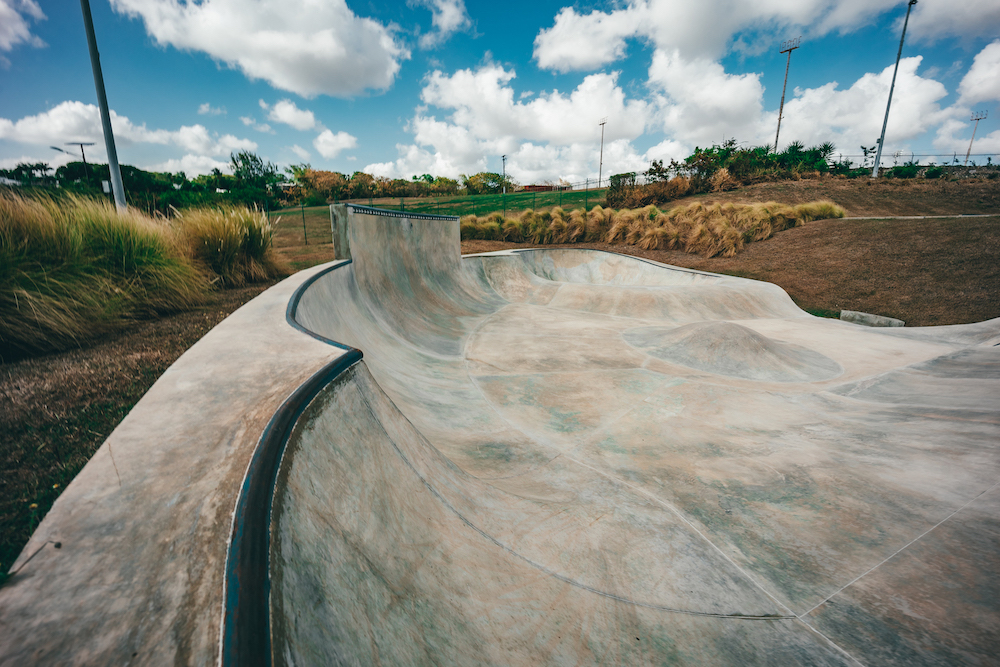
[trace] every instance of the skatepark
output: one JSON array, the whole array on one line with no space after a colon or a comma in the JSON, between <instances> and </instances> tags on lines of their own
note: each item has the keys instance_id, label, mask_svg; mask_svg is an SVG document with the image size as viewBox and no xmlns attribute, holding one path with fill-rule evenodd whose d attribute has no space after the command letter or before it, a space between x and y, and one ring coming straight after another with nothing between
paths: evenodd
<instances>
[{"instance_id":1,"label":"skatepark","mask_svg":"<svg viewBox=\"0 0 1000 667\"><path fill-rule=\"evenodd\" d=\"M458 219L347 206L334 231L344 259L296 274L262 294L209 333L162 376L52 507L0 590L0 663L7 664L734 664L988 664L1000 651L1000 512L1000 321L927 328L874 328L808 315L776 285L683 269L595 250L527 249L460 257Z\"/></svg>"}]
</instances>

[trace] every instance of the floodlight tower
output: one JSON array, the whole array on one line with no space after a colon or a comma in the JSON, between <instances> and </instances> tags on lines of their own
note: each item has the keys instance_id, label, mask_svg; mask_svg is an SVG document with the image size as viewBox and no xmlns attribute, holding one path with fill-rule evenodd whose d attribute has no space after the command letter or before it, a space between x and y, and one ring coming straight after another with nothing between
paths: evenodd
<instances>
[{"instance_id":1,"label":"floodlight tower","mask_svg":"<svg viewBox=\"0 0 1000 667\"><path fill-rule=\"evenodd\" d=\"M779 53L787 53L786 69L781 100L779 108L779 115L776 134L775 147L775 153L778 153L778 138L780 135L780 126L783 113L783 106L785 98L790 61L791 52L800 47L801 36L794 39L783 42Z\"/></svg>"},{"instance_id":2,"label":"floodlight tower","mask_svg":"<svg viewBox=\"0 0 1000 667\"><path fill-rule=\"evenodd\" d=\"M78 146L81 152L81 156L85 169L85 173L88 184L90 183L89 168L85 155L84 146L91 146L95 145L94 142L67 142L66 145L71 146ZM75 156L75 154L55 146L50 146L52 149L71 155Z\"/></svg>"},{"instance_id":3,"label":"floodlight tower","mask_svg":"<svg viewBox=\"0 0 1000 667\"><path fill-rule=\"evenodd\" d=\"M600 154L599 171L599 175L598 188L602 187L601 186L601 182L603 162L603 150L604 136L605 126L608 119L607 117L603 117L599 123L602 129L601 132L601 145Z\"/></svg>"},{"instance_id":4,"label":"floodlight tower","mask_svg":"<svg viewBox=\"0 0 1000 667\"><path fill-rule=\"evenodd\" d=\"M87 37L96 89L101 116L108 158L112 189L116 206L119 211L125 210L126 204L122 181L112 129L99 55L90 7L89 0L81 0L81 5Z\"/></svg>"},{"instance_id":5,"label":"floodlight tower","mask_svg":"<svg viewBox=\"0 0 1000 667\"><path fill-rule=\"evenodd\" d=\"M885 117L881 134L878 143L876 156L871 177L877 180L880 166L880 161L891 103L898 67L905 38L905 34L911 9L916 4L918 0L909 0L901 38L894 71L890 88Z\"/></svg>"},{"instance_id":6,"label":"floodlight tower","mask_svg":"<svg viewBox=\"0 0 1000 667\"><path fill-rule=\"evenodd\" d=\"M975 121L974 129L965 161L965 166L967 166L975 136L979 121L986 118L989 111L973 112L970 120Z\"/></svg>"}]
</instances>

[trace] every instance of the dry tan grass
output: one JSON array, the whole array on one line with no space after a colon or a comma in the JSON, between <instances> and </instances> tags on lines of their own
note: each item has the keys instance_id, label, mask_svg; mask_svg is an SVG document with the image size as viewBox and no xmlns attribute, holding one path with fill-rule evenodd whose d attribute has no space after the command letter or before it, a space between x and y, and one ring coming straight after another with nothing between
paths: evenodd
<instances>
[{"instance_id":1,"label":"dry tan grass","mask_svg":"<svg viewBox=\"0 0 1000 667\"><path fill-rule=\"evenodd\" d=\"M770 238L774 233L818 219L844 217L844 210L828 200L791 206L772 202L760 204L705 204L697 203L663 212L651 205L643 208L616 211L598 206L586 213L580 209L568 212L558 208L542 213L527 211L505 219L499 213L484 217L466 216L461 221L462 238L468 240L491 240L538 244L588 243L599 242L634 245L646 250L659 249L677 249L707 257L720 256L730 257L740 252L747 243Z\"/></svg>"}]
</instances>

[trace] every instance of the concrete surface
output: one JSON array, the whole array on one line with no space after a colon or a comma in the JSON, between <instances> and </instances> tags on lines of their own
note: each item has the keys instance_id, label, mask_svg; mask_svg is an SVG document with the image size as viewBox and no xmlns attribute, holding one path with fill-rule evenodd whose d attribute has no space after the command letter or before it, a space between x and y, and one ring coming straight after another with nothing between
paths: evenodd
<instances>
[{"instance_id":1,"label":"concrete surface","mask_svg":"<svg viewBox=\"0 0 1000 667\"><path fill-rule=\"evenodd\" d=\"M21 556L44 547L0 592L0 664L71 664L144 663L212 663L218 655L222 570L235 495L267 416L310 374L342 353L286 324L282 304L311 278L296 307L297 323L318 335L361 349L365 357L325 388L301 416L285 451L272 506L270 623L275 664L471 664L906 665L992 664L1000 653L1000 320L952 327L876 329L807 315L775 285L681 269L609 253L566 249L510 251L460 258L457 220L382 215L353 206L346 231L353 261L296 275L234 314L170 368L61 497ZM108 454L111 445L124 485L119 489Z\"/></svg>"},{"instance_id":2,"label":"concrete surface","mask_svg":"<svg viewBox=\"0 0 1000 667\"><path fill-rule=\"evenodd\" d=\"M866 313L858 311L842 310L839 316L840 320L873 327L903 327L905 322L895 318L885 316Z\"/></svg>"}]
</instances>

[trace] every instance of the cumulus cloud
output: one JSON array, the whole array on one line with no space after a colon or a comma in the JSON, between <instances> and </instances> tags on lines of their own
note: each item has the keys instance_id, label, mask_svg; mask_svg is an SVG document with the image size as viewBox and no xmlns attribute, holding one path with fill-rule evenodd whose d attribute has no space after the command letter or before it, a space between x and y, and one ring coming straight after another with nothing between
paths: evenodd
<instances>
[{"instance_id":1,"label":"cumulus cloud","mask_svg":"<svg viewBox=\"0 0 1000 667\"><path fill-rule=\"evenodd\" d=\"M259 100L260 107L268 113L268 118L273 121L285 124L302 131L309 130L317 127L317 122L312 111L299 109L295 103L288 99L282 99L271 107L263 100Z\"/></svg>"},{"instance_id":2,"label":"cumulus cloud","mask_svg":"<svg viewBox=\"0 0 1000 667\"><path fill-rule=\"evenodd\" d=\"M42 47L46 46L45 42L31 32L29 20L41 21L47 18L35 0L0 0L0 52L9 52L19 45L24 44L35 47ZM0 66L7 67L10 63L4 56L0 56Z\"/></svg>"},{"instance_id":3,"label":"cumulus cloud","mask_svg":"<svg viewBox=\"0 0 1000 667\"><path fill-rule=\"evenodd\" d=\"M103 147L103 134L99 110L95 105L74 101L65 101L47 111L15 121L0 118L0 139L44 146L72 141L91 141L97 144L96 149ZM203 125L183 126L176 130L148 129L145 124L135 125L128 117L122 116L111 110L111 120L116 142L119 146L141 143L178 146L189 153L201 156L225 156L233 151L258 149L255 142L228 134L220 136L210 132Z\"/></svg>"},{"instance_id":4,"label":"cumulus cloud","mask_svg":"<svg viewBox=\"0 0 1000 667\"><path fill-rule=\"evenodd\" d=\"M434 31L421 36L419 42L421 47L425 49L436 47L448 39L453 33L470 28L472 24L465 7L464 0L420 0L417 4L423 5L432 11L432 23Z\"/></svg>"},{"instance_id":5,"label":"cumulus cloud","mask_svg":"<svg viewBox=\"0 0 1000 667\"><path fill-rule=\"evenodd\" d=\"M392 84L403 60L411 56L398 42L389 28L373 20L355 15L343 0L316 1L312 0L203 0L199 2L178 2L174 0L111 0L112 7L120 13L143 20L149 35L160 45L204 53L253 79L263 79L276 88L293 92L308 98L318 95L349 96L368 90L384 90Z\"/></svg>"},{"instance_id":6,"label":"cumulus cloud","mask_svg":"<svg viewBox=\"0 0 1000 667\"><path fill-rule=\"evenodd\" d=\"M433 173L455 177L487 169L502 154L508 155L507 172L523 182L560 179L580 181L598 176L601 129L598 123L603 116L608 118L605 137L604 175L647 167L649 157L638 152L631 142L645 131L650 114L650 104L641 100L628 100L617 82L617 73L589 75L572 92L544 91L528 102L514 92L515 72L491 63L475 70L460 70L451 75L436 70L427 79L420 98L423 103L406 129L414 134L414 145L397 144L399 156L396 161L370 164L365 170L378 175L405 177L414 173ZM443 120L429 112L432 105L451 115Z\"/></svg>"},{"instance_id":7,"label":"cumulus cloud","mask_svg":"<svg viewBox=\"0 0 1000 667\"><path fill-rule=\"evenodd\" d=\"M207 101L199 106L198 111L198 115L225 115L227 112L225 107L212 107Z\"/></svg>"},{"instance_id":8,"label":"cumulus cloud","mask_svg":"<svg viewBox=\"0 0 1000 667\"><path fill-rule=\"evenodd\" d=\"M781 136L802 141L808 145L831 141L844 153L857 154L861 145L873 146L880 134L894 66L889 64L882 72L865 74L847 89L840 90L836 81L814 89L795 89L794 98L786 102ZM916 74L923 58L919 57L901 59L887 129L885 151L904 149L909 142L944 121L950 111L941 108L938 102L948 94L942 83Z\"/></svg>"},{"instance_id":9,"label":"cumulus cloud","mask_svg":"<svg viewBox=\"0 0 1000 667\"><path fill-rule=\"evenodd\" d=\"M313 141L314 148L324 157L328 159L336 158L343 151L357 147L357 138L343 131L334 134L331 130L327 129L319 134Z\"/></svg>"},{"instance_id":10,"label":"cumulus cloud","mask_svg":"<svg viewBox=\"0 0 1000 667\"><path fill-rule=\"evenodd\" d=\"M1000 101L1000 38L985 47L975 58L973 64L960 83L958 89L960 96L959 104L972 105L987 101Z\"/></svg>"},{"instance_id":11,"label":"cumulus cloud","mask_svg":"<svg viewBox=\"0 0 1000 667\"><path fill-rule=\"evenodd\" d=\"M541 93L531 101L515 101L514 88L509 84L516 76L515 72L494 64L487 64L477 70L463 69L449 76L437 70L429 76L421 93L423 103L454 111L451 117L452 123L466 128L478 138L497 139L504 137L566 145L583 140L592 140L600 134L598 123L603 116L608 118L607 139L627 138L632 139L644 133L649 115L648 103L641 100L627 100L624 92L617 84L618 73L588 75L579 86L567 95L557 90Z\"/></svg>"},{"instance_id":12,"label":"cumulus cloud","mask_svg":"<svg viewBox=\"0 0 1000 667\"><path fill-rule=\"evenodd\" d=\"M241 116L239 119L244 125L260 132L274 134L275 132L268 123L258 123L254 117L248 116Z\"/></svg>"},{"instance_id":13,"label":"cumulus cloud","mask_svg":"<svg viewBox=\"0 0 1000 667\"><path fill-rule=\"evenodd\" d=\"M952 0L922 0L915 6L911 16L907 34L921 41L932 42L942 38L955 37L968 39L977 38L990 38L1000 34L1000 4L994 0L963 0L959 3Z\"/></svg>"},{"instance_id":14,"label":"cumulus cloud","mask_svg":"<svg viewBox=\"0 0 1000 667\"><path fill-rule=\"evenodd\" d=\"M308 161L311 157L310 153L305 149L297 145L291 145L290 150L303 161Z\"/></svg>"},{"instance_id":15,"label":"cumulus cloud","mask_svg":"<svg viewBox=\"0 0 1000 667\"><path fill-rule=\"evenodd\" d=\"M718 59L730 49L752 53L762 52L778 41L797 34L819 37L835 31L848 32L875 21L888 12L904 13L899 0L811 0L752 2L741 0L630 0L613 10L584 13L570 7L563 8L556 16L553 25L539 31L534 44L534 56L540 67L560 71L596 69L625 57L628 38L637 38L657 49L678 53L685 59ZM911 16L912 36L929 41L947 37L989 37L1000 33L1000 4L993 0L966 0L958 4L951 0L922 0ZM751 30L755 38L752 44L744 42L740 34Z\"/></svg>"},{"instance_id":16,"label":"cumulus cloud","mask_svg":"<svg viewBox=\"0 0 1000 667\"><path fill-rule=\"evenodd\" d=\"M727 74L721 64L705 58L686 60L676 49L672 52L656 50L649 71L649 85L658 95L660 123L664 133L701 145L716 143L732 137L755 139L762 134L763 90L758 74Z\"/></svg>"}]
</instances>

